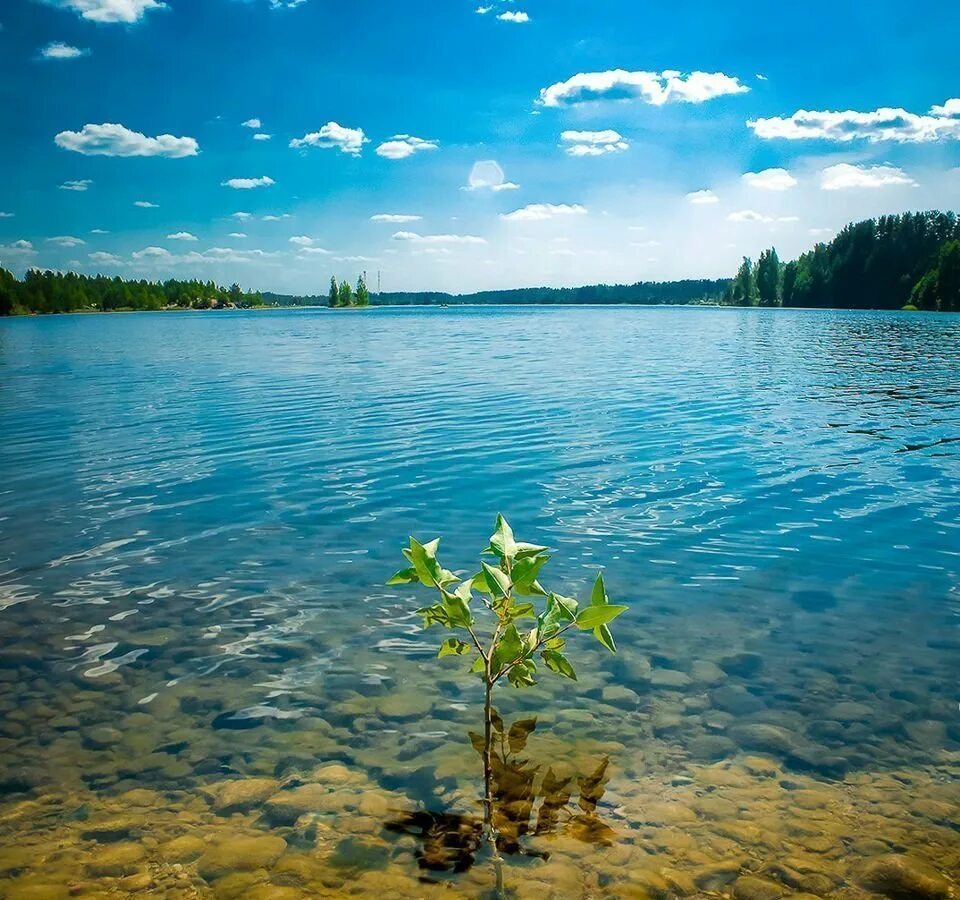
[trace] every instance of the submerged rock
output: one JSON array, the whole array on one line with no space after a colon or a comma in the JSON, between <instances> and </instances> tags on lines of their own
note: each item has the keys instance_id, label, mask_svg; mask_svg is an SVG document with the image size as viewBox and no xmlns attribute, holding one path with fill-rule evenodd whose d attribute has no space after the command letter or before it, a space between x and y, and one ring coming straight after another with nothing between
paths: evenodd
<instances>
[{"instance_id":1,"label":"submerged rock","mask_svg":"<svg viewBox=\"0 0 960 900\"><path fill-rule=\"evenodd\" d=\"M862 885L870 890L898 900L947 900L951 895L951 885L937 870L925 862L907 855L889 854L870 861L860 873L859 880Z\"/></svg>"},{"instance_id":2,"label":"submerged rock","mask_svg":"<svg viewBox=\"0 0 960 900\"><path fill-rule=\"evenodd\" d=\"M146 857L145 849L138 843L120 843L109 846L98 848L86 867L88 872L94 876L122 876L136 874L139 870Z\"/></svg>"},{"instance_id":3,"label":"submerged rock","mask_svg":"<svg viewBox=\"0 0 960 900\"><path fill-rule=\"evenodd\" d=\"M239 872L248 872L272 867L286 850L287 843L282 837L265 834L261 835L238 834L222 837L214 846L209 847L197 863L198 872L208 882Z\"/></svg>"},{"instance_id":4,"label":"submerged rock","mask_svg":"<svg viewBox=\"0 0 960 900\"><path fill-rule=\"evenodd\" d=\"M719 665L728 675L746 678L754 677L762 671L764 663L762 656L756 653L743 652L721 659Z\"/></svg>"},{"instance_id":5,"label":"submerged rock","mask_svg":"<svg viewBox=\"0 0 960 900\"><path fill-rule=\"evenodd\" d=\"M213 804L214 811L221 815L228 815L238 812L246 812L259 806L277 792L279 784L276 780L267 778L252 778L228 782L222 785L217 792Z\"/></svg>"},{"instance_id":6,"label":"submerged rock","mask_svg":"<svg viewBox=\"0 0 960 900\"><path fill-rule=\"evenodd\" d=\"M740 876L733 885L733 896L738 900L777 900L784 895L783 887L775 882L761 877L753 876Z\"/></svg>"}]
</instances>

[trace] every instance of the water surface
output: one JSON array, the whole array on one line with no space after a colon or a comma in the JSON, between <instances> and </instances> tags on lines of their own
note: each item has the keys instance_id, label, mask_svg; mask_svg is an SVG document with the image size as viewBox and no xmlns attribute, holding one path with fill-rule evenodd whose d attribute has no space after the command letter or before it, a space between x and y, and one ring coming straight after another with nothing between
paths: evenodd
<instances>
[{"instance_id":1,"label":"water surface","mask_svg":"<svg viewBox=\"0 0 960 900\"><path fill-rule=\"evenodd\" d=\"M538 719L521 753L503 760L512 888L522 896L666 896L759 889L837 897L877 888L871 868L900 853L950 879L960 873L959 796L960 316L671 308L479 308L100 315L0 321L0 845L0 895L15 898L145 892L172 897L425 896L451 889L478 897L490 886L489 868L472 847L480 767L467 733L480 728L479 691L457 661L433 659L439 636L419 631L417 592L384 587L408 535L442 538L446 565L471 568L499 510L522 537L555 548L547 584L582 597L601 566L612 598L628 602L617 658L586 640L576 649L582 680L500 695L505 721Z\"/></svg>"}]
</instances>

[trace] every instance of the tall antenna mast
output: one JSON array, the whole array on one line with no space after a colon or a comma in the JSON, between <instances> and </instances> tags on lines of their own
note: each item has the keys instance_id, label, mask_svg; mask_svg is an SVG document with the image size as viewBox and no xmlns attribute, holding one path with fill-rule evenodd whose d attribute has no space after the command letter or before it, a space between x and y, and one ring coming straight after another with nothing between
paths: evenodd
<instances>
[{"instance_id":1,"label":"tall antenna mast","mask_svg":"<svg viewBox=\"0 0 960 900\"><path fill-rule=\"evenodd\" d=\"M381 291L381 270L378 269L378 279L377 292L378 296L380 295Z\"/></svg>"}]
</instances>

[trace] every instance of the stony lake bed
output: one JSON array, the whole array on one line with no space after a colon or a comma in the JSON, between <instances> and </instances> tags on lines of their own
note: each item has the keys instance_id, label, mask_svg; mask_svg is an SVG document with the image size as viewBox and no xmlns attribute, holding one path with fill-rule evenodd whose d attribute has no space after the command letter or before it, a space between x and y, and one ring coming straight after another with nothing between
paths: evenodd
<instances>
[{"instance_id":1,"label":"stony lake bed","mask_svg":"<svg viewBox=\"0 0 960 900\"><path fill-rule=\"evenodd\" d=\"M551 681L497 698L506 733L501 808L507 843L506 887L516 897L950 898L960 896L960 645L957 554L960 403L955 380L960 321L856 312L601 310L381 310L358 318L305 313L80 317L1 323L0 459L5 479L0 538L0 897L11 898L130 896L247 898L488 896L493 874L477 838L481 767L469 733L481 728L480 687L421 633L411 593L384 586L408 534L444 535L445 555L464 570L501 509L524 537L555 547L555 580L581 596L601 566L611 595L628 601L615 658L595 644L583 650L578 683ZM444 347L444 367L417 346Z\"/></svg>"}]
</instances>

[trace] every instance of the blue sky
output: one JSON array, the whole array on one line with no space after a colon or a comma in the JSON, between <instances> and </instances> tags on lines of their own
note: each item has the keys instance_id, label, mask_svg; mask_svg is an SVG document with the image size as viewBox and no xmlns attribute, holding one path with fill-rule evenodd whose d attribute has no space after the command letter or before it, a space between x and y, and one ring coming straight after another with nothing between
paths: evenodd
<instances>
[{"instance_id":1,"label":"blue sky","mask_svg":"<svg viewBox=\"0 0 960 900\"><path fill-rule=\"evenodd\" d=\"M852 219L901 210L960 206L960 8L956 3L806 3L802 12L761 2L640 4L633 0L350 0L6 0L0 10L0 106L5 124L0 150L0 263L18 272L32 266L152 278L196 276L279 292L324 293L330 277L382 272L384 290L450 290L727 276L745 256L774 244L784 258L794 256Z\"/></svg>"}]
</instances>

